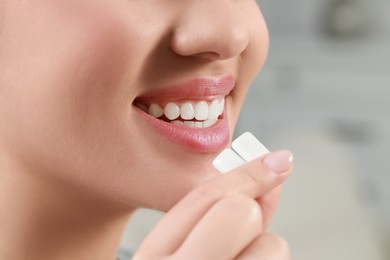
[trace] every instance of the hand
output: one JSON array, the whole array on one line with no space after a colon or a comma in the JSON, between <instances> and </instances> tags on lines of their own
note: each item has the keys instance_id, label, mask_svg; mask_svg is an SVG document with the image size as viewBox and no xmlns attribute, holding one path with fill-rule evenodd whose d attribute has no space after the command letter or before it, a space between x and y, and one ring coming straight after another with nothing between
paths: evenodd
<instances>
[{"instance_id":1,"label":"hand","mask_svg":"<svg viewBox=\"0 0 390 260\"><path fill-rule=\"evenodd\" d=\"M289 259L288 247L285 241L277 236L265 232L277 204L280 186L292 172L291 153L284 151L279 151L262 157L244 165L228 173L219 176L197 187L186 196L166 214L144 241L135 255L133 259L139 260L150 259L199 259L203 260L236 259L251 259L282 260Z\"/></svg>"}]
</instances>

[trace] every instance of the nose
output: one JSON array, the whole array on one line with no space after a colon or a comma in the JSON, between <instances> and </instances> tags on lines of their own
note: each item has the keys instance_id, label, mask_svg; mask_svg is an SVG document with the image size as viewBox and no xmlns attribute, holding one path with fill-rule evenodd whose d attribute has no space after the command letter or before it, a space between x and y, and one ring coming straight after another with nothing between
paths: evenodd
<instances>
[{"instance_id":1,"label":"nose","mask_svg":"<svg viewBox=\"0 0 390 260\"><path fill-rule=\"evenodd\" d=\"M198 1L200 0L188 1L183 0L187 3L181 13L174 29L170 43L171 50L178 55L183 56L191 56L200 57L208 59L228 59L240 55L247 47L249 40L249 31L238 8L234 8L232 0L218 0Z\"/></svg>"}]
</instances>

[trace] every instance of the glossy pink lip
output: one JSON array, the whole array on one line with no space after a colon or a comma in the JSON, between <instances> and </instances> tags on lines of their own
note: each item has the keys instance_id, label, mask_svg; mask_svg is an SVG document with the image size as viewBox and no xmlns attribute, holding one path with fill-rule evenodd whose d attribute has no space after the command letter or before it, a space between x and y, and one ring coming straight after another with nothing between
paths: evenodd
<instances>
[{"instance_id":1,"label":"glossy pink lip","mask_svg":"<svg viewBox=\"0 0 390 260\"><path fill-rule=\"evenodd\" d=\"M235 85L235 78L230 75L219 78L209 77L205 77L199 78L180 84L173 86L167 87L144 94L136 99L149 98L154 98L162 100L167 100L190 99L203 99L201 100L212 99L218 97L222 97L228 95L233 89Z\"/></svg>"},{"instance_id":2,"label":"glossy pink lip","mask_svg":"<svg viewBox=\"0 0 390 260\"><path fill-rule=\"evenodd\" d=\"M230 139L228 119L225 106L225 111L215 124L208 128L196 128L180 125L176 125L153 117L134 106L136 114L140 116L142 121L146 122L154 130L163 137L174 143L178 144L195 152L202 153L211 153L218 152L225 148L228 144ZM201 78L189 81L185 83L178 85L161 89L161 90L148 93L136 99L136 102L143 99L167 100L181 100L179 99L192 100L196 99L205 100L210 100L226 96L231 92L235 85L235 79L232 75L220 78Z\"/></svg>"},{"instance_id":3,"label":"glossy pink lip","mask_svg":"<svg viewBox=\"0 0 390 260\"><path fill-rule=\"evenodd\" d=\"M199 128L195 128L169 123L155 118L151 116L134 106L135 110L140 117L158 133L172 142L180 145L198 153L212 153L219 152L227 146L229 142L229 130L227 117L223 116L216 124L208 128L201 129Z\"/></svg>"}]
</instances>

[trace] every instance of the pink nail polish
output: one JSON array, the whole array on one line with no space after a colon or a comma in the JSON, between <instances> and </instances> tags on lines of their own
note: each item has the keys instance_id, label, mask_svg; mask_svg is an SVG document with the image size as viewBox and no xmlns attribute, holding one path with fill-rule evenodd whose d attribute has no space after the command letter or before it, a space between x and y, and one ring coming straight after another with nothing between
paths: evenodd
<instances>
[{"instance_id":1,"label":"pink nail polish","mask_svg":"<svg viewBox=\"0 0 390 260\"><path fill-rule=\"evenodd\" d=\"M270 169L273 173L279 174L284 172L290 168L293 160L293 156L291 152L286 150L282 150L280 151L274 152L268 155L263 161L264 165Z\"/></svg>"}]
</instances>

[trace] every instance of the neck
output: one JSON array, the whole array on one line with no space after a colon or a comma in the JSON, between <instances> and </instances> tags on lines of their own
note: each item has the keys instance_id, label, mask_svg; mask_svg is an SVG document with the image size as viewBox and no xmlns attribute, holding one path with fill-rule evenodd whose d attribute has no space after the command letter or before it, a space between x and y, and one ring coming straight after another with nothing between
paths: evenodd
<instances>
[{"instance_id":1,"label":"neck","mask_svg":"<svg viewBox=\"0 0 390 260\"><path fill-rule=\"evenodd\" d=\"M108 203L103 203L101 199L88 197L85 193L71 189L63 184L43 181L34 174L29 173L4 160L0 160L0 259L56 259L60 260L71 259L96 259L116 259L116 252L124 229L133 211L116 208Z\"/></svg>"}]
</instances>

